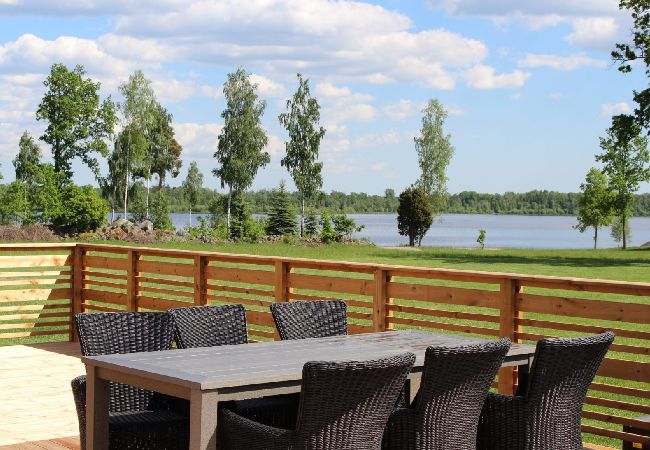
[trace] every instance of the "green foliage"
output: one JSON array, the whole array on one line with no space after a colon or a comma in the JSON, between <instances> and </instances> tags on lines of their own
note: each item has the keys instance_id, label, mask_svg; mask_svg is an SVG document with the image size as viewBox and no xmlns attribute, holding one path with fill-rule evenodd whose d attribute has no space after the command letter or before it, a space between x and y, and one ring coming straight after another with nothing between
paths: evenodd
<instances>
[{"instance_id":1,"label":"green foliage","mask_svg":"<svg viewBox=\"0 0 650 450\"><path fill-rule=\"evenodd\" d=\"M187 176L182 185L184 197L189 205L190 221L190 227L192 224L192 218L191 220L192 209L197 203L199 198L199 194L203 184L203 175L199 170L196 161L191 161Z\"/></svg>"},{"instance_id":2,"label":"green foliage","mask_svg":"<svg viewBox=\"0 0 650 450\"><path fill-rule=\"evenodd\" d=\"M598 228L612 223L612 213L613 193L610 189L606 176L602 172L592 167L587 174L585 182L580 185L582 195L580 198L576 229L583 233L587 228L594 227L594 249L597 248Z\"/></svg>"},{"instance_id":3,"label":"green foliage","mask_svg":"<svg viewBox=\"0 0 650 450\"><path fill-rule=\"evenodd\" d=\"M612 126L608 129L606 138L600 138L600 147L604 152L596 156L596 160L603 163L603 172L607 177L610 189L613 193L612 208L615 215L620 219L624 230L627 215L634 199L634 193L639 189L640 183L650 181L650 153L647 146L648 142L647 138L641 135L641 128L630 115L619 115L612 118ZM622 248L626 249L626 237L623 233Z\"/></svg>"},{"instance_id":4,"label":"green foliage","mask_svg":"<svg viewBox=\"0 0 650 450\"><path fill-rule=\"evenodd\" d=\"M481 229L480 228L478 237L476 241L479 245L480 249L483 250L485 246L486 232L486 230L485 229Z\"/></svg>"},{"instance_id":5,"label":"green foliage","mask_svg":"<svg viewBox=\"0 0 650 450\"><path fill-rule=\"evenodd\" d=\"M295 212L291 203L290 197L286 190L284 181L281 181L278 189L274 189L272 199L271 210L268 216L266 231L267 235L294 235L296 232L296 225Z\"/></svg>"},{"instance_id":6,"label":"green foliage","mask_svg":"<svg viewBox=\"0 0 650 450\"><path fill-rule=\"evenodd\" d=\"M321 214L320 223L321 227L320 238L322 242L326 243L335 242L337 235L332 226L331 220L327 210L323 210Z\"/></svg>"},{"instance_id":7,"label":"green foliage","mask_svg":"<svg viewBox=\"0 0 650 450\"><path fill-rule=\"evenodd\" d=\"M319 219L314 210L308 210L304 222L304 232L303 236L309 238L313 237L318 235L319 231Z\"/></svg>"},{"instance_id":8,"label":"green foliage","mask_svg":"<svg viewBox=\"0 0 650 450\"><path fill-rule=\"evenodd\" d=\"M130 220L136 223L140 223L147 219L146 191L145 187L140 180L139 182L134 183L130 190L130 196L131 200L129 204Z\"/></svg>"},{"instance_id":9,"label":"green foliage","mask_svg":"<svg viewBox=\"0 0 650 450\"><path fill-rule=\"evenodd\" d=\"M215 221L209 220L203 217L198 217L199 225L192 227L191 226L186 229L188 233L192 238L211 243L219 241L224 241L228 239L228 233L225 221Z\"/></svg>"},{"instance_id":10,"label":"green foliage","mask_svg":"<svg viewBox=\"0 0 650 450\"><path fill-rule=\"evenodd\" d=\"M631 233L629 221L629 213L626 218L626 220L622 220L619 216L614 217L611 228L611 236L615 242L620 243L624 241L628 241L631 237Z\"/></svg>"},{"instance_id":11,"label":"green foliage","mask_svg":"<svg viewBox=\"0 0 650 450\"><path fill-rule=\"evenodd\" d=\"M335 215L332 217L332 221L334 228L334 232L336 236L336 242L342 242L351 239L353 232L360 232L366 225L357 226L354 219L350 218L343 214L339 215Z\"/></svg>"},{"instance_id":12,"label":"green foliage","mask_svg":"<svg viewBox=\"0 0 650 450\"><path fill-rule=\"evenodd\" d=\"M632 44L620 43L616 44L616 49L611 54L615 62L619 63L619 71L626 73L631 72L635 62L640 61L645 65L645 72L647 77L650 77L650 2L647 0L620 0L619 5L619 9L626 9L630 11L633 19L633 26L631 31L632 39ZM650 87L639 91L634 91L634 100L638 106L635 110L636 122L642 127L648 129L650 126Z\"/></svg>"},{"instance_id":13,"label":"green foliage","mask_svg":"<svg viewBox=\"0 0 650 450\"><path fill-rule=\"evenodd\" d=\"M264 236L265 224L263 220L254 220L247 203L242 193L237 192L232 196L231 212L232 216L229 231L229 238L234 241L257 242Z\"/></svg>"},{"instance_id":14,"label":"green foliage","mask_svg":"<svg viewBox=\"0 0 650 450\"><path fill-rule=\"evenodd\" d=\"M414 246L416 242L421 246L422 239L432 224L433 218L433 214L431 205L424 190L419 187L410 187L403 191L399 197L398 215L397 219L398 223L398 231L400 235L408 236L410 246Z\"/></svg>"},{"instance_id":15,"label":"green foliage","mask_svg":"<svg viewBox=\"0 0 650 450\"><path fill-rule=\"evenodd\" d=\"M100 103L99 93L100 83L94 83L90 78L84 79L85 71L83 66L77 65L71 72L64 64L53 64L50 73L44 84L47 90L36 112L36 120L44 120L49 124L40 139L51 145L55 171L64 174L69 180L72 176L71 161L75 158L80 158L99 178L99 165L95 153L105 157L109 151L105 139L111 137L116 120L114 103L109 98Z\"/></svg>"},{"instance_id":16,"label":"green foliage","mask_svg":"<svg viewBox=\"0 0 650 450\"><path fill-rule=\"evenodd\" d=\"M108 212L108 205L96 192L91 185L80 187L73 184L65 184L61 190L61 198L62 202L59 208L48 211L46 218L60 234L76 234L94 231L106 222L105 218Z\"/></svg>"},{"instance_id":17,"label":"green foliage","mask_svg":"<svg viewBox=\"0 0 650 450\"><path fill-rule=\"evenodd\" d=\"M19 142L19 151L13 163L15 169L16 179L33 185L40 162L42 156L42 152L40 148L29 133L26 130L22 135Z\"/></svg>"},{"instance_id":18,"label":"green foliage","mask_svg":"<svg viewBox=\"0 0 650 450\"><path fill-rule=\"evenodd\" d=\"M28 185L20 180L16 180L5 187L0 198L0 224L4 225L11 224L28 224L34 221L33 213L27 200Z\"/></svg>"},{"instance_id":19,"label":"green foliage","mask_svg":"<svg viewBox=\"0 0 650 450\"><path fill-rule=\"evenodd\" d=\"M270 155L263 150L268 141L267 135L261 125L261 118L266 107L265 101L259 99L255 92L257 85L251 84L249 75L242 67L235 72L228 75L228 79L223 88L226 106L221 116L224 120L224 125L218 139L218 146L214 156L220 166L212 171L220 180L222 188L228 186L230 192L242 192L250 187L259 169L270 162Z\"/></svg>"},{"instance_id":20,"label":"green foliage","mask_svg":"<svg viewBox=\"0 0 650 450\"><path fill-rule=\"evenodd\" d=\"M444 122L447 116L447 112L441 103L436 99L431 99L423 111L422 128L419 136L414 138L421 174L416 184L424 191L431 203L433 215L437 215L442 212L446 204L448 195L446 170L454 153L454 149L450 142L451 135L445 135L443 130Z\"/></svg>"},{"instance_id":21,"label":"green foliage","mask_svg":"<svg viewBox=\"0 0 650 450\"><path fill-rule=\"evenodd\" d=\"M156 101L153 110L151 129L149 132L149 149L148 153L149 165L149 177L153 174L158 175L158 187L160 188L164 185L168 172L174 179L179 175L182 164L180 156L182 152L182 147L175 138L175 133L172 127L172 115Z\"/></svg>"},{"instance_id":22,"label":"green foliage","mask_svg":"<svg viewBox=\"0 0 650 450\"><path fill-rule=\"evenodd\" d=\"M156 230L175 230L169 216L169 210L167 200L165 195L165 191L157 190L153 196L150 209L151 213L150 218Z\"/></svg>"},{"instance_id":23,"label":"green foliage","mask_svg":"<svg viewBox=\"0 0 650 450\"><path fill-rule=\"evenodd\" d=\"M286 167L294 182L301 198L301 224L300 235L303 235L305 208L305 201L313 197L322 187L323 181L321 172L323 164L317 161L320 145L326 130L319 125L320 117L320 107L317 100L310 95L309 79L303 79L302 74L297 73L299 85L291 100L287 100L286 108L289 112L281 113L278 117L279 121L285 128L289 135L289 141L285 143L286 155L281 161L281 165Z\"/></svg>"}]
</instances>

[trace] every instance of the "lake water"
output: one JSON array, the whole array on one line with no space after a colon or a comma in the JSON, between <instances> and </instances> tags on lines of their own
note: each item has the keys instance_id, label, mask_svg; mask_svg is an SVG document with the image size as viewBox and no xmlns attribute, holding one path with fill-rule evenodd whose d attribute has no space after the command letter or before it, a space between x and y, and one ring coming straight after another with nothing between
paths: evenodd
<instances>
[{"instance_id":1,"label":"lake water","mask_svg":"<svg viewBox=\"0 0 650 450\"><path fill-rule=\"evenodd\" d=\"M493 248L515 247L520 248L560 249L577 248L591 248L593 244L591 229L582 234L573 228L577 218L569 216L480 215L450 214L435 220L421 244L427 246L454 247L476 247L479 229L484 228L486 232L486 247ZM369 239L379 246L395 246L408 244L408 238L398 235L396 214L349 214L358 224L366 227L354 237ZM636 217L631 219L631 241L628 245L635 246L650 241L650 217ZM618 246L611 237L609 228L601 228L599 232L598 246L604 248ZM185 214L171 214L172 222L176 228L183 228L189 224L189 216ZM205 215L193 215L193 224L197 224L196 217Z\"/></svg>"}]
</instances>

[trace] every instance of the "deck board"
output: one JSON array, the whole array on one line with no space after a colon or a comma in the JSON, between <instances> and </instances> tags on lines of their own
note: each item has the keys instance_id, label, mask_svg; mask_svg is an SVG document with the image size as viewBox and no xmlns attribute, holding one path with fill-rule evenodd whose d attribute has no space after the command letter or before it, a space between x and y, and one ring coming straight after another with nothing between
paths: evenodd
<instances>
[{"instance_id":1,"label":"deck board","mask_svg":"<svg viewBox=\"0 0 650 450\"><path fill-rule=\"evenodd\" d=\"M78 436L78 422L70 385L71 379L86 372L79 358L79 343L60 342L43 344L4 346L0 347L0 378L2 385L0 392L0 433L0 446ZM17 448L54 448L58 447L31 447L26 446Z\"/></svg>"}]
</instances>

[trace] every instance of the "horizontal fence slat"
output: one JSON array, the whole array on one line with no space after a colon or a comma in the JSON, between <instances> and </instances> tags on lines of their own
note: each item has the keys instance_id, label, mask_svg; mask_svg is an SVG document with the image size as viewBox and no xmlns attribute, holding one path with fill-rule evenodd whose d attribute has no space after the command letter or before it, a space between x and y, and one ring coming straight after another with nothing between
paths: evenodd
<instances>
[{"instance_id":1,"label":"horizontal fence slat","mask_svg":"<svg viewBox=\"0 0 650 450\"><path fill-rule=\"evenodd\" d=\"M20 314L16 314L0 315L0 321L4 322L5 321L29 320L33 319L56 318L70 318L70 312L51 312L49 313L38 313Z\"/></svg>"},{"instance_id":2,"label":"horizontal fence slat","mask_svg":"<svg viewBox=\"0 0 650 450\"><path fill-rule=\"evenodd\" d=\"M599 383L595 382L590 385L589 389L597 391L606 392L629 396L650 399L650 390L645 390L623 386L619 386L603 383Z\"/></svg>"},{"instance_id":3,"label":"horizontal fence slat","mask_svg":"<svg viewBox=\"0 0 650 450\"><path fill-rule=\"evenodd\" d=\"M252 306L258 306L267 308L274 302L261 300L245 298L224 296L210 295L206 295L207 302L221 303L240 304Z\"/></svg>"},{"instance_id":4,"label":"horizontal fence slat","mask_svg":"<svg viewBox=\"0 0 650 450\"><path fill-rule=\"evenodd\" d=\"M82 281L83 287L94 286L105 287L124 290L128 287L126 283L117 283L104 281L100 280L84 279Z\"/></svg>"},{"instance_id":5,"label":"horizontal fence slat","mask_svg":"<svg viewBox=\"0 0 650 450\"><path fill-rule=\"evenodd\" d=\"M404 283L400 282L387 282L387 296L392 298L430 302L492 308L499 308L500 294L499 292L475 289Z\"/></svg>"},{"instance_id":6,"label":"horizontal fence slat","mask_svg":"<svg viewBox=\"0 0 650 450\"><path fill-rule=\"evenodd\" d=\"M582 416L584 418L601 421L601 422L618 424L619 425L625 425L634 427L640 429L650 430L650 422L639 420L632 418L627 418L604 413L591 411L583 411Z\"/></svg>"},{"instance_id":7,"label":"horizontal fence slat","mask_svg":"<svg viewBox=\"0 0 650 450\"><path fill-rule=\"evenodd\" d=\"M194 268L193 264L188 264L174 263L155 261L143 261L141 260L136 263L136 271L141 272L184 277L192 277L194 272Z\"/></svg>"},{"instance_id":8,"label":"horizontal fence slat","mask_svg":"<svg viewBox=\"0 0 650 450\"><path fill-rule=\"evenodd\" d=\"M434 329L439 329L469 333L493 336L499 336L499 329L491 329L465 325L459 325L447 323L421 320L396 317L387 317L387 323L392 324L397 324Z\"/></svg>"},{"instance_id":9,"label":"horizontal fence slat","mask_svg":"<svg viewBox=\"0 0 650 450\"><path fill-rule=\"evenodd\" d=\"M608 437L621 440L625 440L631 442L635 442L645 444L650 444L650 437L637 435L638 434L627 433L620 431L608 429L587 425L582 425L581 428L582 432L602 436Z\"/></svg>"},{"instance_id":10,"label":"horizontal fence slat","mask_svg":"<svg viewBox=\"0 0 650 450\"><path fill-rule=\"evenodd\" d=\"M59 329L57 330L36 330L27 332L5 333L0 333L0 339L11 339L28 337L41 336L64 335L68 335L71 331L68 329Z\"/></svg>"},{"instance_id":11,"label":"horizontal fence slat","mask_svg":"<svg viewBox=\"0 0 650 450\"><path fill-rule=\"evenodd\" d=\"M264 326L271 327L275 327L274 321L270 312L255 311L251 310L246 311L247 320L249 324Z\"/></svg>"},{"instance_id":12,"label":"horizontal fence slat","mask_svg":"<svg viewBox=\"0 0 650 450\"><path fill-rule=\"evenodd\" d=\"M650 347L644 347L628 345L612 343L609 348L609 351L619 352L623 352L633 354L650 355ZM551 335L543 335L532 333L517 332L517 337L520 339L536 341L543 339L550 338L555 338L559 336Z\"/></svg>"},{"instance_id":13,"label":"horizontal fence slat","mask_svg":"<svg viewBox=\"0 0 650 450\"><path fill-rule=\"evenodd\" d=\"M585 404L599 406L633 412L644 414L650 414L650 405L644 405L616 400L600 398L591 396L587 396L585 399Z\"/></svg>"},{"instance_id":14,"label":"horizontal fence slat","mask_svg":"<svg viewBox=\"0 0 650 450\"><path fill-rule=\"evenodd\" d=\"M248 288L233 286L224 285L206 284L205 288L207 291L239 293L258 296L269 297L274 298L274 291L254 288Z\"/></svg>"},{"instance_id":15,"label":"horizontal fence slat","mask_svg":"<svg viewBox=\"0 0 650 450\"><path fill-rule=\"evenodd\" d=\"M92 277L93 279L100 278L112 279L121 280L127 280L127 274L120 274L104 272L100 272L95 270L91 270L83 269L82 272L82 276L87 278L88 277Z\"/></svg>"},{"instance_id":16,"label":"horizontal fence slat","mask_svg":"<svg viewBox=\"0 0 650 450\"><path fill-rule=\"evenodd\" d=\"M647 383L650 383L650 362L644 362L606 358L602 362L598 371L597 375ZM647 413L650 414L650 406Z\"/></svg>"},{"instance_id":17,"label":"horizontal fence slat","mask_svg":"<svg viewBox=\"0 0 650 450\"><path fill-rule=\"evenodd\" d=\"M18 304L10 306L0 306L0 312L32 311L36 311L45 310L55 309L70 308L72 304L68 301L69 302L57 303L37 304L33 304L29 302L22 302Z\"/></svg>"},{"instance_id":18,"label":"horizontal fence slat","mask_svg":"<svg viewBox=\"0 0 650 450\"><path fill-rule=\"evenodd\" d=\"M161 311L166 311L167 309L183 307L194 306L193 302L185 302L176 300L164 299L141 295L137 295L137 306L140 308L156 310Z\"/></svg>"},{"instance_id":19,"label":"horizontal fence slat","mask_svg":"<svg viewBox=\"0 0 650 450\"><path fill-rule=\"evenodd\" d=\"M262 330L257 330L249 329L249 336L255 337L256 336L260 336L265 338L274 339L275 337L275 333L270 331ZM254 341L250 341L248 342L252 342Z\"/></svg>"},{"instance_id":20,"label":"horizontal fence slat","mask_svg":"<svg viewBox=\"0 0 650 450\"><path fill-rule=\"evenodd\" d=\"M72 256L68 254L69 255L22 255L0 256L0 269L17 268L46 267L59 267L68 266L73 263Z\"/></svg>"},{"instance_id":21,"label":"horizontal fence slat","mask_svg":"<svg viewBox=\"0 0 650 450\"><path fill-rule=\"evenodd\" d=\"M0 272L0 281L3 282L7 280L28 279L33 279L39 277L58 277L69 276L73 273L69 270L45 270L41 271L24 271L20 272L16 271L8 272Z\"/></svg>"},{"instance_id":22,"label":"horizontal fence slat","mask_svg":"<svg viewBox=\"0 0 650 450\"><path fill-rule=\"evenodd\" d=\"M112 308L108 307L99 305L95 305L87 303L82 303L82 308L84 312L91 311L112 312L122 312L125 310L121 309Z\"/></svg>"},{"instance_id":23,"label":"horizontal fence slat","mask_svg":"<svg viewBox=\"0 0 650 450\"><path fill-rule=\"evenodd\" d=\"M525 318L516 319L517 325L568 331L573 331L591 334L596 334L608 331L613 331L617 337L627 337L637 339L643 339L650 340L650 332L623 329L612 327L601 327L597 326L567 323Z\"/></svg>"},{"instance_id":24,"label":"horizontal fence slat","mask_svg":"<svg viewBox=\"0 0 650 450\"><path fill-rule=\"evenodd\" d=\"M27 323L14 321L13 323L0 324L0 330L13 330L24 329L28 328L31 329L35 329L41 327L53 327L70 326L71 322L69 319L65 321L54 321L32 322Z\"/></svg>"},{"instance_id":25,"label":"horizontal fence slat","mask_svg":"<svg viewBox=\"0 0 650 450\"><path fill-rule=\"evenodd\" d=\"M232 282L268 285L273 285L275 281L275 274L271 271L252 269L244 269L228 268L210 266L206 268L206 277L209 281L210 279Z\"/></svg>"},{"instance_id":26,"label":"horizontal fence slat","mask_svg":"<svg viewBox=\"0 0 650 450\"><path fill-rule=\"evenodd\" d=\"M124 258L113 258L102 256L83 255L83 266L87 271L89 267L100 269L121 270L127 270L127 260Z\"/></svg>"},{"instance_id":27,"label":"horizontal fence slat","mask_svg":"<svg viewBox=\"0 0 650 450\"><path fill-rule=\"evenodd\" d=\"M549 296L533 294L518 294L517 298L520 311L572 317L579 317L602 320L638 323L647 323L650 316L650 305L634 303L615 302L602 300L594 300L555 296Z\"/></svg>"},{"instance_id":28,"label":"horizontal fence slat","mask_svg":"<svg viewBox=\"0 0 650 450\"><path fill-rule=\"evenodd\" d=\"M92 300L97 301L108 303L118 304L122 305L126 305L127 301L127 295L124 293L118 293L114 292L91 289L82 289L82 296L84 301Z\"/></svg>"},{"instance_id":29,"label":"horizontal fence slat","mask_svg":"<svg viewBox=\"0 0 650 450\"><path fill-rule=\"evenodd\" d=\"M392 312L412 314L423 315L437 317L444 317L478 321L495 323L499 323L499 316L483 314L454 311L449 311L401 305L391 304L387 306L387 310Z\"/></svg>"},{"instance_id":30,"label":"horizontal fence slat","mask_svg":"<svg viewBox=\"0 0 650 450\"><path fill-rule=\"evenodd\" d=\"M138 291L145 295L147 295L143 293L149 293L166 295L170 295L184 297L194 299L194 291L184 291L171 289L167 289L155 287L147 286L140 286Z\"/></svg>"},{"instance_id":31,"label":"horizontal fence slat","mask_svg":"<svg viewBox=\"0 0 650 450\"><path fill-rule=\"evenodd\" d=\"M162 284L181 287L194 288L194 283L189 281L173 280L168 279L160 277L160 278L145 276L139 276L135 279L141 283Z\"/></svg>"},{"instance_id":32,"label":"horizontal fence slat","mask_svg":"<svg viewBox=\"0 0 650 450\"><path fill-rule=\"evenodd\" d=\"M18 302L44 300L57 300L68 299L72 297L72 288L56 288L54 289L48 288L42 289L32 289L10 290L0 290L0 303L7 302Z\"/></svg>"},{"instance_id":33,"label":"horizontal fence slat","mask_svg":"<svg viewBox=\"0 0 650 450\"><path fill-rule=\"evenodd\" d=\"M373 286L373 281L360 279L328 276L302 274L290 273L288 277L289 281L289 286L292 288L318 291L320 290L359 295L372 295L374 291Z\"/></svg>"}]
</instances>

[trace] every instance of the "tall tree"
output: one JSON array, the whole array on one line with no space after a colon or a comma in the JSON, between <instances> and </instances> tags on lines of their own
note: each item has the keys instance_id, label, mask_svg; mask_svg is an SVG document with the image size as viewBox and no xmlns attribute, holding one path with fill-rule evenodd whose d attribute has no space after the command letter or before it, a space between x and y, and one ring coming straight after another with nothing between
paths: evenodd
<instances>
[{"instance_id":1,"label":"tall tree","mask_svg":"<svg viewBox=\"0 0 650 450\"><path fill-rule=\"evenodd\" d=\"M16 157L13 161L13 165L15 169L16 179L29 184L33 184L42 155L41 149L30 134L26 130L22 135L19 142L19 151Z\"/></svg>"},{"instance_id":2,"label":"tall tree","mask_svg":"<svg viewBox=\"0 0 650 450\"><path fill-rule=\"evenodd\" d=\"M597 248L598 231L600 227L612 224L612 210L613 194L609 187L606 176L599 170L591 167L586 176L585 182L580 185L582 193L579 202L576 228L582 233L590 227L594 228L594 249Z\"/></svg>"},{"instance_id":3,"label":"tall tree","mask_svg":"<svg viewBox=\"0 0 650 450\"><path fill-rule=\"evenodd\" d=\"M626 9L630 11L633 19L632 36L632 43L620 43L616 44L616 49L611 53L613 58L619 65L619 70L623 73L627 73L631 72L634 66L634 62L641 61L645 66L646 77L650 77L650 2L647 0L620 0L619 5L619 9ZM635 111L636 121L642 128L646 128L650 133L650 86L640 91L634 91L634 100L637 104Z\"/></svg>"},{"instance_id":4,"label":"tall tree","mask_svg":"<svg viewBox=\"0 0 650 450\"><path fill-rule=\"evenodd\" d=\"M182 164L180 157L182 151L182 147L175 138L175 133L172 126L173 117L166 109L157 103L156 106L156 114L154 118L154 128L151 134L150 152L152 161L151 168L151 173L158 175L158 188L161 189L165 182L168 172L174 179L179 175Z\"/></svg>"},{"instance_id":5,"label":"tall tree","mask_svg":"<svg viewBox=\"0 0 650 450\"><path fill-rule=\"evenodd\" d=\"M192 208L198 203L199 195L203 185L203 175L199 170L196 161L191 161L187 176L182 185L184 197L189 204L190 228L192 225Z\"/></svg>"},{"instance_id":6,"label":"tall tree","mask_svg":"<svg viewBox=\"0 0 650 450\"><path fill-rule=\"evenodd\" d=\"M271 204L266 230L268 235L281 235L286 236L291 235L295 235L296 227L295 212L293 208L290 195L286 190L284 180L281 181L278 189L274 189L272 193Z\"/></svg>"},{"instance_id":7,"label":"tall tree","mask_svg":"<svg viewBox=\"0 0 650 450\"><path fill-rule=\"evenodd\" d=\"M108 150L106 139L111 138L116 119L115 107L110 97L101 103L99 95L100 83L95 83L89 78L83 78L86 73L83 66L77 65L71 72L64 64L53 64L48 78L43 82L47 90L36 112L36 119L48 122L45 133L39 138L51 146L55 171L65 174L68 179L72 176L71 163L74 158L80 158L99 179L99 165L95 155L107 156Z\"/></svg>"},{"instance_id":8,"label":"tall tree","mask_svg":"<svg viewBox=\"0 0 650 450\"><path fill-rule=\"evenodd\" d=\"M151 164L147 158L150 142L150 132L156 119L157 104L151 83L139 69L127 78L127 82L120 84L119 89L124 99L119 106L122 113L123 129L117 139L114 151L118 151L124 164L123 173L124 177L123 202L125 218L127 213L129 182L130 177L135 173L149 173L146 167L150 170Z\"/></svg>"},{"instance_id":9,"label":"tall tree","mask_svg":"<svg viewBox=\"0 0 650 450\"><path fill-rule=\"evenodd\" d=\"M398 231L400 235L408 236L410 246L414 246L416 242L420 245L422 240L432 223L433 217L431 205L424 190L420 187L409 187L400 194L399 198L398 215L397 219L398 223Z\"/></svg>"},{"instance_id":10,"label":"tall tree","mask_svg":"<svg viewBox=\"0 0 650 450\"><path fill-rule=\"evenodd\" d=\"M281 165L286 167L293 180L300 195L301 208L300 221L300 236L303 236L305 212L305 200L310 198L319 191L323 183L321 172L323 164L316 161L318 157L320 144L326 130L319 126L320 116L320 107L317 100L310 95L309 79L303 79L302 75L298 73L299 86L292 99L287 100L286 107L288 111L279 115L279 121L289 133L289 141L285 143L286 155L281 161Z\"/></svg>"},{"instance_id":11,"label":"tall tree","mask_svg":"<svg viewBox=\"0 0 650 450\"><path fill-rule=\"evenodd\" d=\"M218 146L214 156L220 166L212 171L220 179L222 188L228 186L227 227L230 232L231 205L233 192L241 193L250 187L259 169L270 162L270 155L263 150L269 140L261 124L261 119L266 107L266 102L259 99L255 92L257 85L251 83L249 75L241 66L236 72L228 74L228 79L224 85L223 91L226 101L226 107L220 116L224 119L224 125L218 138Z\"/></svg>"},{"instance_id":12,"label":"tall tree","mask_svg":"<svg viewBox=\"0 0 650 450\"><path fill-rule=\"evenodd\" d=\"M607 137L600 139L600 147L604 152L596 156L596 160L603 163L603 173L607 176L610 188L613 193L613 211L615 216L619 218L623 230L626 230L626 221L634 198L634 194L639 188L640 183L650 181L650 154L648 150L648 139L641 134L641 127L635 122L635 118L630 115L617 115L612 118L612 125L607 131ZM622 248L626 249L626 237L623 233Z\"/></svg>"},{"instance_id":13,"label":"tall tree","mask_svg":"<svg viewBox=\"0 0 650 450\"><path fill-rule=\"evenodd\" d=\"M446 170L454 153L454 149L450 142L450 135L445 135L443 129L444 122L447 116L447 112L441 103L436 99L431 99L423 111L422 125L420 136L414 138L421 174L416 184L423 189L431 204L433 214L437 215L441 213L446 204L448 195Z\"/></svg>"}]
</instances>

